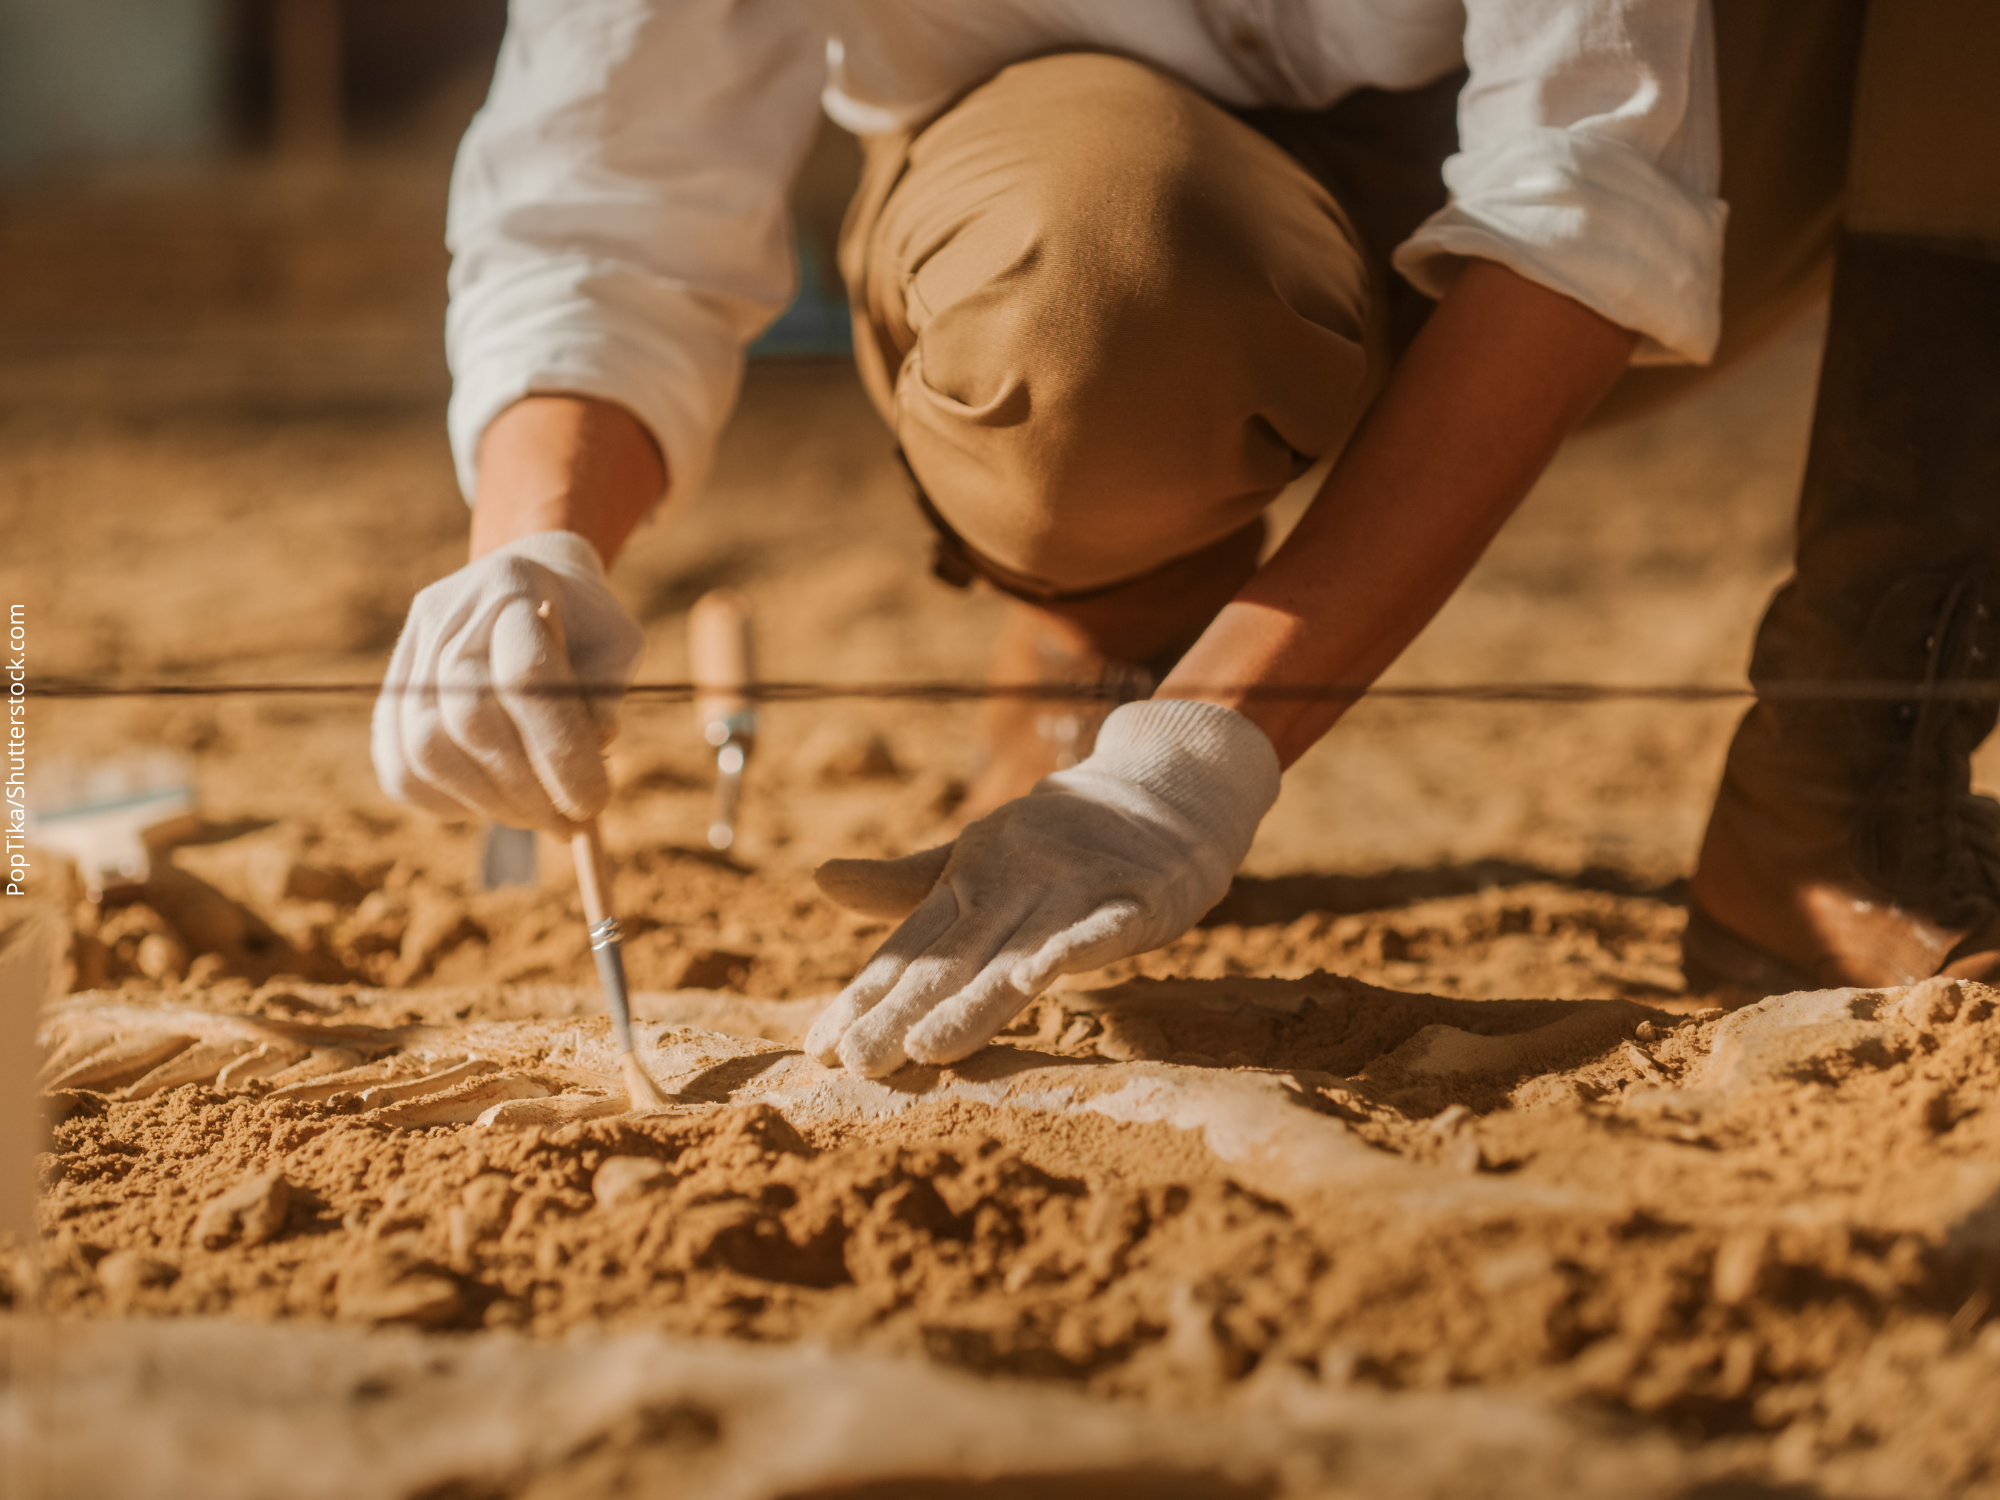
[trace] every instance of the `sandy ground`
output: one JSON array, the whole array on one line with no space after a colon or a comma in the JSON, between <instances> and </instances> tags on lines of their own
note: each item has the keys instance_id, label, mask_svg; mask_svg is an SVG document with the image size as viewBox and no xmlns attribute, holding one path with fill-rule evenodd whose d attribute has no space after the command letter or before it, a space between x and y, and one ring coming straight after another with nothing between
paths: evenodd
<instances>
[{"instance_id":1,"label":"sandy ground","mask_svg":"<svg viewBox=\"0 0 2000 1500\"><path fill-rule=\"evenodd\" d=\"M46 1435L28 1467L51 1494L613 1495L2000 1494L2000 1014L1978 987L1789 998L1727 1013L1679 979L1680 897L1735 710L1720 706L1368 703L1296 769L1230 897L1199 929L1157 954L1065 983L971 1064L865 1085L828 1076L789 1045L887 929L826 904L809 874L828 855L907 851L944 838L972 751L969 709L846 701L768 709L732 856L701 848L710 768L686 707L635 703L618 746L608 833L649 1059L675 1104L651 1118L608 1115L609 1056L567 860L545 845L536 886L480 890L478 827L440 824L385 801L367 769L365 696L35 702L31 729L42 796L76 763L150 746L187 758L203 821L132 897L99 907L52 861L35 886L66 929L61 990L47 1024L54 1138L43 1167L47 1324L15 1316L11 1421ZM125 175L14 194L0 209L0 581L29 611L31 669L46 678L366 681L378 675L411 591L457 564L465 521L442 442L440 159L432 150L312 174ZM1735 681L1784 559L1817 349L1811 327L1658 419L1579 437L1392 681ZM647 678L683 676L686 606L717 583L750 596L771 678L977 677L997 606L927 578L924 537L852 373L835 363L756 366L710 487L642 532L613 580L648 628Z\"/></svg>"}]
</instances>

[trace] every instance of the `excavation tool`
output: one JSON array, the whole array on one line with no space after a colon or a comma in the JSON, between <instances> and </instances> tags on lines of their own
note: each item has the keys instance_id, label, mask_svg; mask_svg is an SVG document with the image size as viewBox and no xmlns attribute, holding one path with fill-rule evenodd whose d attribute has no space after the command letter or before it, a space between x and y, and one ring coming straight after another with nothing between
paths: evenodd
<instances>
[{"instance_id":1,"label":"excavation tool","mask_svg":"<svg viewBox=\"0 0 2000 1500\"><path fill-rule=\"evenodd\" d=\"M635 1109L665 1108L669 1101L642 1067L635 1051L619 925L611 910L609 869L595 818L580 826L570 840L594 958L605 994L629 1100Z\"/></svg>"},{"instance_id":2,"label":"excavation tool","mask_svg":"<svg viewBox=\"0 0 2000 1500\"><path fill-rule=\"evenodd\" d=\"M754 680L753 632L748 602L735 591L717 588L702 596L692 608L689 625L691 669L696 716L704 738L716 751L717 776L707 839L711 848L727 851L734 844L744 771L757 734L757 714L750 690Z\"/></svg>"},{"instance_id":3,"label":"excavation tool","mask_svg":"<svg viewBox=\"0 0 2000 1500\"><path fill-rule=\"evenodd\" d=\"M107 891L132 890L149 880L152 860L168 846L199 831L192 769L182 757L165 750L149 750L89 763L60 765L38 786L26 820L30 841L74 859L91 901L102 901Z\"/></svg>"},{"instance_id":4,"label":"excavation tool","mask_svg":"<svg viewBox=\"0 0 2000 1500\"><path fill-rule=\"evenodd\" d=\"M665 1108L669 1101L643 1068L636 1054L630 1019L629 995L622 957L622 941L619 925L611 909L609 865L604 853L597 821L594 817L573 827L571 846L592 949L606 999L629 1101L638 1110ZM566 654L566 642L560 617L546 601L537 610L554 635L558 651Z\"/></svg>"},{"instance_id":5,"label":"excavation tool","mask_svg":"<svg viewBox=\"0 0 2000 1500\"><path fill-rule=\"evenodd\" d=\"M482 854L480 874L483 888L490 890L510 885L534 885L537 877L537 849L535 831L491 823L488 828Z\"/></svg>"}]
</instances>

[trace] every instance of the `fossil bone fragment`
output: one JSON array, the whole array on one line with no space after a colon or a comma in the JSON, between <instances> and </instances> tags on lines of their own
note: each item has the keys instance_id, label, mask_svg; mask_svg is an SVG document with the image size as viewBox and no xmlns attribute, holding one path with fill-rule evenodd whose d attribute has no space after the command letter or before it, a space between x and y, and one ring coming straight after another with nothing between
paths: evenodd
<instances>
[{"instance_id":1,"label":"fossil bone fragment","mask_svg":"<svg viewBox=\"0 0 2000 1500\"><path fill-rule=\"evenodd\" d=\"M216 1086L226 1091L240 1088L252 1081L281 1073L308 1055L307 1049L290 1043L267 1042L261 1043L227 1063L216 1076Z\"/></svg>"},{"instance_id":2,"label":"fossil bone fragment","mask_svg":"<svg viewBox=\"0 0 2000 1500\"><path fill-rule=\"evenodd\" d=\"M376 1112L373 1118L387 1124L417 1127L472 1123L494 1105L517 1100L538 1100L546 1097L550 1091L538 1082L516 1073L471 1079L443 1092L391 1105Z\"/></svg>"},{"instance_id":3,"label":"fossil bone fragment","mask_svg":"<svg viewBox=\"0 0 2000 1500\"><path fill-rule=\"evenodd\" d=\"M494 1105L478 1116L475 1123L482 1127L517 1128L567 1124L624 1114L631 1111L629 1100L621 1096L586 1094L564 1094L546 1098L508 1100Z\"/></svg>"},{"instance_id":4,"label":"fossil bone fragment","mask_svg":"<svg viewBox=\"0 0 2000 1500\"><path fill-rule=\"evenodd\" d=\"M139 1100L181 1085L213 1082L227 1065L257 1045L241 1038L217 1042L199 1042L154 1068L124 1090L126 1099Z\"/></svg>"},{"instance_id":5,"label":"fossil bone fragment","mask_svg":"<svg viewBox=\"0 0 2000 1500\"><path fill-rule=\"evenodd\" d=\"M311 1048L304 1057L270 1075L270 1080L278 1090L351 1070L362 1063L364 1057L360 1052L344 1047Z\"/></svg>"},{"instance_id":6,"label":"fossil bone fragment","mask_svg":"<svg viewBox=\"0 0 2000 1500\"><path fill-rule=\"evenodd\" d=\"M195 1044L195 1037L176 1033L142 1033L135 1036L119 1036L44 1083L44 1091L81 1088L103 1091L136 1080Z\"/></svg>"},{"instance_id":7,"label":"fossil bone fragment","mask_svg":"<svg viewBox=\"0 0 2000 1500\"><path fill-rule=\"evenodd\" d=\"M484 1058L473 1058L434 1070L417 1077L375 1085L360 1091L360 1102L364 1108L375 1109L406 1100L421 1098L445 1091L468 1079L499 1071L498 1064Z\"/></svg>"}]
</instances>

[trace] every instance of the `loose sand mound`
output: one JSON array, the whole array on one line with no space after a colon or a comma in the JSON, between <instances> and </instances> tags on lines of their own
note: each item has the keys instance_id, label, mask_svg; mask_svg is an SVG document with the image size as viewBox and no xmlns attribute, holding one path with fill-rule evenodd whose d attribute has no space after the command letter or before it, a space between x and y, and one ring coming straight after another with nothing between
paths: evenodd
<instances>
[{"instance_id":1,"label":"loose sand mound","mask_svg":"<svg viewBox=\"0 0 2000 1500\"><path fill-rule=\"evenodd\" d=\"M102 907L74 896L67 989L300 978L375 986L588 983L595 977L564 849L544 847L541 883L486 891L468 877L478 861L475 829L442 830L416 814L337 809L212 821L197 842L156 859L150 881ZM1133 977L1301 976L1325 969L1393 985L1479 998L1520 994L1682 1001L1677 942L1684 914L1667 892L1601 872L1596 881L1557 881L1535 870L1490 861L1386 876L1244 878L1199 928L1163 949L1091 975L1093 986ZM818 895L794 859L758 867L634 834L704 813L707 787L692 752L670 776L667 755L620 790L614 884L633 981L657 989L722 989L770 998L823 996L855 973L891 925L840 911ZM848 849L902 852L950 836L922 795L901 780L867 778L839 793L898 820ZM759 767L762 793L807 805L829 793L813 776ZM920 724L906 738L924 743Z\"/></svg>"},{"instance_id":2,"label":"loose sand mound","mask_svg":"<svg viewBox=\"0 0 2000 1500\"><path fill-rule=\"evenodd\" d=\"M49 1074L63 1118L48 1176L49 1304L62 1315L188 1315L568 1333L627 1330L817 1345L1074 1384L1102 1398L1264 1410L1270 1390L1439 1392L1470 1385L1654 1419L1743 1474L1816 1479L1846 1493L1963 1494L2000 1458L2000 1325L1984 1321L2000 1281L2000 994L1941 981L1898 992L1829 991L1681 1019L1626 1003L1473 1002L1400 994L1324 976L1298 981L1150 981L1047 998L999 1045L958 1067L865 1082L823 1069L774 1036L798 1008L701 996L643 996L645 1059L676 1102L659 1115L624 1115L601 1020L501 1019L506 1011L583 1012L588 994L267 988L239 1011L77 996L51 1013Z\"/></svg>"},{"instance_id":3,"label":"loose sand mound","mask_svg":"<svg viewBox=\"0 0 2000 1500\"><path fill-rule=\"evenodd\" d=\"M1364 702L1295 769L1230 897L1183 940L1048 997L966 1068L862 1085L831 1077L790 1050L814 1001L848 978L885 931L817 900L808 872L827 856L905 852L939 840L971 759L972 712L912 703L779 704L766 711L732 861L700 852L713 764L684 705L630 704L605 823L652 1062L679 1102L657 1118L621 1116L566 857L545 847L539 885L478 890L479 827L438 824L383 800L367 768L367 699L277 696L31 703L34 768L163 747L189 757L206 822L143 886L100 907L46 860L34 892L69 913L67 999L50 1016L58 1124L43 1210L52 1324L0 1319L34 1379L9 1384L0 1430L41 1438L50 1495L473 1499L496 1496L963 1497L1994 1495L1996 1460L1994 1021L1988 992L1788 997L1723 1020L1677 974L1681 897L1736 705ZM453 131L429 160L355 155L313 174L150 175L10 192L0 233L1 578L28 618L31 679L373 681L414 591L462 559L466 522L443 442L441 202ZM1817 354L1810 330L1673 413L1574 441L1457 597L1392 672L1390 683L1738 681L1754 622L1785 568ZM710 485L637 534L611 580L648 631L647 679L684 675L686 607L720 583L751 597L771 678L861 681L977 678L999 603L937 586L892 448L848 368L754 364Z\"/></svg>"}]
</instances>

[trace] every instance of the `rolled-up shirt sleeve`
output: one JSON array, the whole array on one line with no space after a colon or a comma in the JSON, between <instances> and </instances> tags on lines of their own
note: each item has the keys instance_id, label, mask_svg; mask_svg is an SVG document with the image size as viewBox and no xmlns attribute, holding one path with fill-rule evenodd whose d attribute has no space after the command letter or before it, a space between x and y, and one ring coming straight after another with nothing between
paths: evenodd
<instances>
[{"instance_id":1,"label":"rolled-up shirt sleeve","mask_svg":"<svg viewBox=\"0 0 2000 1500\"><path fill-rule=\"evenodd\" d=\"M675 491L699 488L740 383L744 348L788 302L797 276L787 223L785 192L811 138L826 70L824 41L788 0L515 0L491 92L464 139L453 175L447 230L452 259L446 334L453 384L448 427L461 488L473 496L479 439L497 413L526 394L564 392L599 397L630 410L659 442Z\"/></svg>"},{"instance_id":2,"label":"rolled-up shirt sleeve","mask_svg":"<svg viewBox=\"0 0 2000 1500\"><path fill-rule=\"evenodd\" d=\"M1494 260L1640 334L1638 363L1704 363L1712 356L1718 338L1725 206L1716 195L1720 167L1712 32L1707 0L1467 0L1466 57L1471 75L1458 104L1460 149L1444 166L1449 201L1394 254L1395 267L1426 294L1441 296L1467 257Z\"/></svg>"}]
</instances>

